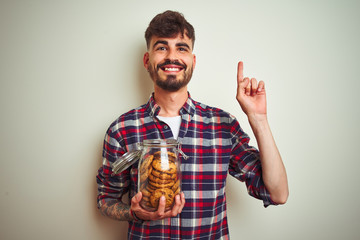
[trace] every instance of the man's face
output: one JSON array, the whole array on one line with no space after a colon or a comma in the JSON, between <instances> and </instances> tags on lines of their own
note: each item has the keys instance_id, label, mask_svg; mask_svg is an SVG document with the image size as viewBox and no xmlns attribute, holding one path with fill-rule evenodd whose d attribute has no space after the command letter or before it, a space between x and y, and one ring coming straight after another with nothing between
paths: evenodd
<instances>
[{"instance_id":1,"label":"man's face","mask_svg":"<svg viewBox=\"0 0 360 240\"><path fill-rule=\"evenodd\" d=\"M162 38L154 36L151 39L148 51L144 56L144 66L149 72L152 79L157 86L167 91L175 92L184 87L188 84L192 76L192 73L196 62L196 58L194 54L192 54L192 41L184 33L184 37L179 34L174 38Z\"/></svg>"}]
</instances>

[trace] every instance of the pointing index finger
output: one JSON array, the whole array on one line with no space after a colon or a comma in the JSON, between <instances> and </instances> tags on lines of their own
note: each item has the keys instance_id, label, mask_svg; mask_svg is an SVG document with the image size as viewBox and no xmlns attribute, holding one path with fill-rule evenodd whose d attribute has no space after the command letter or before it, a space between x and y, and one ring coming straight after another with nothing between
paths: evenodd
<instances>
[{"instance_id":1,"label":"pointing index finger","mask_svg":"<svg viewBox=\"0 0 360 240\"><path fill-rule=\"evenodd\" d=\"M238 64L238 68L237 77L239 82L243 81L243 62L241 61L240 60Z\"/></svg>"}]
</instances>

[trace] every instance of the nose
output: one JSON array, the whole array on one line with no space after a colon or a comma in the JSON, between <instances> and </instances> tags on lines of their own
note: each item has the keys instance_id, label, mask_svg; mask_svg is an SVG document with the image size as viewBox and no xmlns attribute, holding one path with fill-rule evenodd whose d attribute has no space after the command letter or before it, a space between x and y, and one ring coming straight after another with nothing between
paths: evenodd
<instances>
[{"instance_id":1,"label":"nose","mask_svg":"<svg viewBox=\"0 0 360 240\"><path fill-rule=\"evenodd\" d=\"M170 50L168 50L166 58L171 61L177 60L178 59L177 56L176 49L170 48L168 49Z\"/></svg>"}]
</instances>

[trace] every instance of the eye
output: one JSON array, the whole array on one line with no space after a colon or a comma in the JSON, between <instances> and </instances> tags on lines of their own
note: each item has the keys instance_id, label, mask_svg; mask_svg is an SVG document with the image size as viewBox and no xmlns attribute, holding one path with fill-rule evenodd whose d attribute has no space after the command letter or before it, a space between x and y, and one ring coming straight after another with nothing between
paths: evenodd
<instances>
[{"instance_id":1,"label":"eye","mask_svg":"<svg viewBox=\"0 0 360 240\"><path fill-rule=\"evenodd\" d=\"M187 48L181 47L180 46L179 51L185 52L188 51Z\"/></svg>"},{"instance_id":2,"label":"eye","mask_svg":"<svg viewBox=\"0 0 360 240\"><path fill-rule=\"evenodd\" d=\"M156 49L160 51L165 51L166 49L166 47L162 46L161 46Z\"/></svg>"}]
</instances>

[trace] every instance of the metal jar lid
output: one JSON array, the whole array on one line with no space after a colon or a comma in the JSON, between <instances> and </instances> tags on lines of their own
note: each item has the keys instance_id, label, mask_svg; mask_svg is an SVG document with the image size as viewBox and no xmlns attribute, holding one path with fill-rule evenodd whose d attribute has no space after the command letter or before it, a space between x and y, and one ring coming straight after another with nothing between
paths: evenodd
<instances>
[{"instance_id":1,"label":"metal jar lid","mask_svg":"<svg viewBox=\"0 0 360 240\"><path fill-rule=\"evenodd\" d=\"M112 176L126 169L132 165L140 159L141 154L142 150L137 150L133 151L127 152L117 159L112 165L112 172L113 170Z\"/></svg>"},{"instance_id":2,"label":"metal jar lid","mask_svg":"<svg viewBox=\"0 0 360 240\"><path fill-rule=\"evenodd\" d=\"M178 152L182 155L184 159L185 159L189 158L183 153L181 149L180 144L177 140L173 139L154 139L150 140L145 140L141 143L136 144L138 148L139 149L127 152L117 159L112 165L112 172L113 170L112 176L126 169L138 161L140 158L144 147L169 147L167 146L177 147Z\"/></svg>"}]
</instances>

